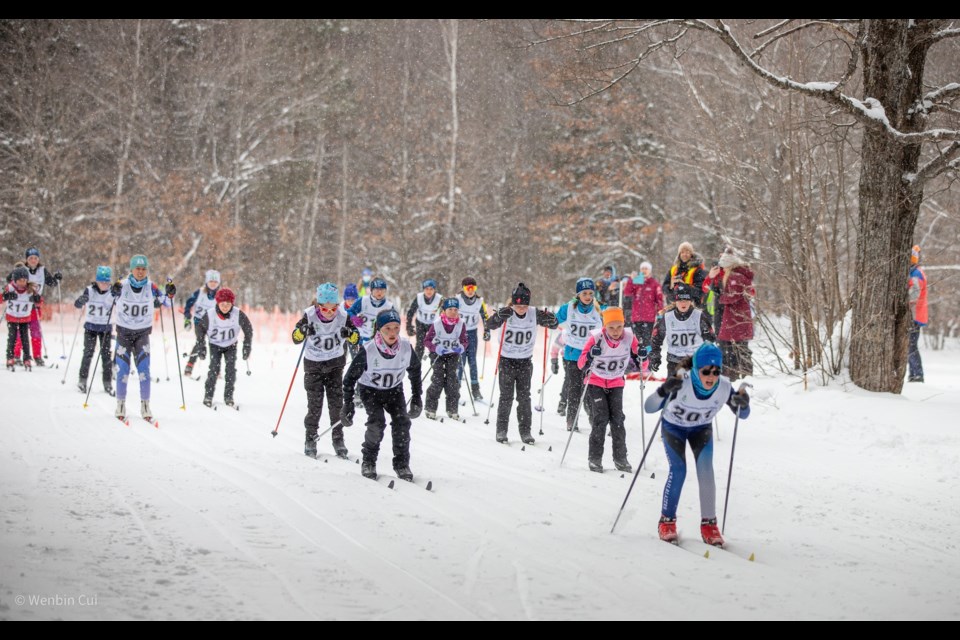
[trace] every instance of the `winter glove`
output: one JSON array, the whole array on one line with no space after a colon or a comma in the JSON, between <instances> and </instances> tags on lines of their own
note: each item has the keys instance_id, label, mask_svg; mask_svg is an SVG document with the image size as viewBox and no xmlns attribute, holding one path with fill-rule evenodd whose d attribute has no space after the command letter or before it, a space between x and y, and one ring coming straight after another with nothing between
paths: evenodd
<instances>
[{"instance_id":1,"label":"winter glove","mask_svg":"<svg viewBox=\"0 0 960 640\"><path fill-rule=\"evenodd\" d=\"M601 355L602 353L602 348L600 344L596 344L591 348L590 355L592 357L597 357Z\"/></svg>"},{"instance_id":2,"label":"winter glove","mask_svg":"<svg viewBox=\"0 0 960 640\"><path fill-rule=\"evenodd\" d=\"M434 364L438 355L437 353L431 353L433 352L429 353L429 358L432 366Z\"/></svg>"},{"instance_id":3,"label":"winter glove","mask_svg":"<svg viewBox=\"0 0 960 640\"><path fill-rule=\"evenodd\" d=\"M61 271L57 270L53 275L54 280L55 280L59 283L62 279L62 275Z\"/></svg>"},{"instance_id":4,"label":"winter glove","mask_svg":"<svg viewBox=\"0 0 960 640\"><path fill-rule=\"evenodd\" d=\"M165 286L165 293L168 297L173 298L176 293L176 286L172 282L168 282Z\"/></svg>"},{"instance_id":5,"label":"winter glove","mask_svg":"<svg viewBox=\"0 0 960 640\"><path fill-rule=\"evenodd\" d=\"M415 419L419 417L422 411L422 400L418 397L412 397L410 408L408 412L408 417L411 419Z\"/></svg>"},{"instance_id":6,"label":"winter glove","mask_svg":"<svg viewBox=\"0 0 960 640\"><path fill-rule=\"evenodd\" d=\"M657 389L657 394L661 397L667 397L680 389L683 384L683 379L679 377L674 377L669 379Z\"/></svg>"},{"instance_id":7,"label":"winter glove","mask_svg":"<svg viewBox=\"0 0 960 640\"><path fill-rule=\"evenodd\" d=\"M635 354L631 354L630 358L633 363L638 369L642 370L642 363L645 355L643 351L639 352L641 353Z\"/></svg>"},{"instance_id":8,"label":"winter glove","mask_svg":"<svg viewBox=\"0 0 960 640\"><path fill-rule=\"evenodd\" d=\"M484 329L482 339L485 341L490 341L491 337L491 335L489 329Z\"/></svg>"},{"instance_id":9,"label":"winter glove","mask_svg":"<svg viewBox=\"0 0 960 640\"><path fill-rule=\"evenodd\" d=\"M340 331L340 336L345 339L351 344L356 344L359 339L359 334L354 328L343 327Z\"/></svg>"},{"instance_id":10,"label":"winter glove","mask_svg":"<svg viewBox=\"0 0 960 640\"><path fill-rule=\"evenodd\" d=\"M352 396L350 397L344 396L344 404L340 418L341 425L345 427L349 427L353 425L353 421L355 409Z\"/></svg>"},{"instance_id":11,"label":"winter glove","mask_svg":"<svg viewBox=\"0 0 960 640\"><path fill-rule=\"evenodd\" d=\"M205 360L207 353L205 344L201 343L202 344L198 344L196 351L197 353L197 357L202 360Z\"/></svg>"},{"instance_id":12,"label":"winter glove","mask_svg":"<svg viewBox=\"0 0 960 640\"><path fill-rule=\"evenodd\" d=\"M661 358L659 354L651 354L649 358L649 367L651 371L657 372L661 364Z\"/></svg>"},{"instance_id":13,"label":"winter glove","mask_svg":"<svg viewBox=\"0 0 960 640\"><path fill-rule=\"evenodd\" d=\"M748 393L744 390L732 395L729 400L730 406L735 409L739 409L749 407L750 399Z\"/></svg>"},{"instance_id":14,"label":"winter glove","mask_svg":"<svg viewBox=\"0 0 960 640\"><path fill-rule=\"evenodd\" d=\"M16 299L18 294L16 292L7 290L3 294L3 299L6 301L12 300Z\"/></svg>"},{"instance_id":15,"label":"winter glove","mask_svg":"<svg viewBox=\"0 0 960 640\"><path fill-rule=\"evenodd\" d=\"M557 358L553 358L552 360L551 358L551 371L554 375L558 374L559 370L559 363Z\"/></svg>"},{"instance_id":16,"label":"winter glove","mask_svg":"<svg viewBox=\"0 0 960 640\"><path fill-rule=\"evenodd\" d=\"M458 345L454 347L451 351L451 353L458 355L460 355L464 353L464 349L462 345L458 344Z\"/></svg>"},{"instance_id":17,"label":"winter glove","mask_svg":"<svg viewBox=\"0 0 960 640\"><path fill-rule=\"evenodd\" d=\"M34 294L29 297L30 301L36 304L40 303L42 299L40 295L41 294Z\"/></svg>"},{"instance_id":18,"label":"winter glove","mask_svg":"<svg viewBox=\"0 0 960 640\"><path fill-rule=\"evenodd\" d=\"M184 316L184 328L185 330L189 330L193 327L193 322L191 318L186 316Z\"/></svg>"},{"instance_id":19,"label":"winter glove","mask_svg":"<svg viewBox=\"0 0 960 640\"><path fill-rule=\"evenodd\" d=\"M118 297L121 293L122 289L122 282L118 280L118 281L114 283L111 287L111 293L114 297Z\"/></svg>"},{"instance_id":20,"label":"winter glove","mask_svg":"<svg viewBox=\"0 0 960 640\"><path fill-rule=\"evenodd\" d=\"M159 309L162 305L160 299L155 297L153 300L153 305L155 309Z\"/></svg>"},{"instance_id":21,"label":"winter glove","mask_svg":"<svg viewBox=\"0 0 960 640\"><path fill-rule=\"evenodd\" d=\"M558 326L558 322L555 314L548 311L544 311L542 317L542 325L550 329L554 329Z\"/></svg>"},{"instance_id":22,"label":"winter glove","mask_svg":"<svg viewBox=\"0 0 960 640\"><path fill-rule=\"evenodd\" d=\"M251 353L251 347L248 345L244 345L242 352L242 359L246 361L249 357Z\"/></svg>"},{"instance_id":23,"label":"winter glove","mask_svg":"<svg viewBox=\"0 0 960 640\"><path fill-rule=\"evenodd\" d=\"M503 307L497 311L498 317L504 320L508 319L515 314L511 307Z\"/></svg>"},{"instance_id":24,"label":"winter glove","mask_svg":"<svg viewBox=\"0 0 960 640\"><path fill-rule=\"evenodd\" d=\"M85 290L85 292L79 296L75 302L75 307L79 309L83 307L89 300L89 297Z\"/></svg>"}]
</instances>

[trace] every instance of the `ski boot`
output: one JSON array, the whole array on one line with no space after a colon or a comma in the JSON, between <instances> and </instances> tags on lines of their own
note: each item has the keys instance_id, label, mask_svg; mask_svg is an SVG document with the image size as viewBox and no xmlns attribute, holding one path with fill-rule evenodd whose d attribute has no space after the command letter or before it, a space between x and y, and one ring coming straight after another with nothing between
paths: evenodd
<instances>
[{"instance_id":1,"label":"ski boot","mask_svg":"<svg viewBox=\"0 0 960 640\"><path fill-rule=\"evenodd\" d=\"M207 407L212 407L213 400L213 396L205 396L203 400L203 405Z\"/></svg>"},{"instance_id":2,"label":"ski boot","mask_svg":"<svg viewBox=\"0 0 960 640\"><path fill-rule=\"evenodd\" d=\"M354 402L354 406L357 408L363 408L363 404L362 401L359 396L356 396L353 402Z\"/></svg>"},{"instance_id":3,"label":"ski boot","mask_svg":"<svg viewBox=\"0 0 960 640\"><path fill-rule=\"evenodd\" d=\"M566 429L568 432L572 430L572 431L579 432L579 426L575 423L571 423L573 422L567 424Z\"/></svg>"},{"instance_id":4,"label":"ski boot","mask_svg":"<svg viewBox=\"0 0 960 640\"><path fill-rule=\"evenodd\" d=\"M402 465L404 466L395 467L395 472L400 479L405 481L412 482L413 480L413 475L408 465Z\"/></svg>"},{"instance_id":5,"label":"ski boot","mask_svg":"<svg viewBox=\"0 0 960 640\"><path fill-rule=\"evenodd\" d=\"M448 410L447 415L449 419L459 422L461 421L461 419L459 415L456 411L450 412Z\"/></svg>"},{"instance_id":6,"label":"ski boot","mask_svg":"<svg viewBox=\"0 0 960 640\"><path fill-rule=\"evenodd\" d=\"M87 391L87 383L86 379L81 378L78 382L78 388L80 392L85 394Z\"/></svg>"},{"instance_id":7,"label":"ski boot","mask_svg":"<svg viewBox=\"0 0 960 640\"><path fill-rule=\"evenodd\" d=\"M194 366L194 364L190 362L188 362L184 370L184 376L187 377L191 377Z\"/></svg>"},{"instance_id":8,"label":"ski boot","mask_svg":"<svg viewBox=\"0 0 960 640\"><path fill-rule=\"evenodd\" d=\"M497 430L496 435L496 441L500 443L507 443L508 441L507 433L504 429L504 431Z\"/></svg>"},{"instance_id":9,"label":"ski boot","mask_svg":"<svg viewBox=\"0 0 960 640\"><path fill-rule=\"evenodd\" d=\"M521 432L520 437L521 437L521 441L525 444L531 445L535 443L535 440L530 431Z\"/></svg>"},{"instance_id":10,"label":"ski boot","mask_svg":"<svg viewBox=\"0 0 960 640\"><path fill-rule=\"evenodd\" d=\"M149 401L145 400L141 400L141 415L144 419L148 420L152 420L152 412L149 405Z\"/></svg>"},{"instance_id":11,"label":"ski boot","mask_svg":"<svg viewBox=\"0 0 960 640\"><path fill-rule=\"evenodd\" d=\"M304 455L316 459L318 454L317 449L317 445L315 436L307 435L305 439L304 448Z\"/></svg>"},{"instance_id":12,"label":"ski boot","mask_svg":"<svg viewBox=\"0 0 960 640\"><path fill-rule=\"evenodd\" d=\"M361 473L363 477L376 480L378 476L377 475L375 463L371 462L363 461L361 465Z\"/></svg>"},{"instance_id":13,"label":"ski boot","mask_svg":"<svg viewBox=\"0 0 960 640\"><path fill-rule=\"evenodd\" d=\"M110 381L104 381L104 389L107 394L111 396L115 396L115 391Z\"/></svg>"},{"instance_id":14,"label":"ski boot","mask_svg":"<svg viewBox=\"0 0 960 640\"><path fill-rule=\"evenodd\" d=\"M45 362L42 357L38 356L34 359L34 363L39 367L43 367L45 366Z\"/></svg>"},{"instance_id":15,"label":"ski boot","mask_svg":"<svg viewBox=\"0 0 960 640\"><path fill-rule=\"evenodd\" d=\"M16 361L16 360L11 358L7 360L6 365L7 369L11 371L15 371Z\"/></svg>"},{"instance_id":16,"label":"ski boot","mask_svg":"<svg viewBox=\"0 0 960 640\"><path fill-rule=\"evenodd\" d=\"M224 400L224 404L229 407L233 408L237 405L232 397L225 397Z\"/></svg>"},{"instance_id":17,"label":"ski boot","mask_svg":"<svg viewBox=\"0 0 960 640\"><path fill-rule=\"evenodd\" d=\"M24 369L27 371L32 371L32 367L33 361L29 359L24 359L23 362Z\"/></svg>"},{"instance_id":18,"label":"ski boot","mask_svg":"<svg viewBox=\"0 0 960 640\"><path fill-rule=\"evenodd\" d=\"M117 406L115 412L115 417L122 421L126 420L125 400L117 400Z\"/></svg>"},{"instance_id":19,"label":"ski boot","mask_svg":"<svg viewBox=\"0 0 960 640\"><path fill-rule=\"evenodd\" d=\"M560 400L557 411L558 415L562 416L566 416L567 404L565 400Z\"/></svg>"},{"instance_id":20,"label":"ski boot","mask_svg":"<svg viewBox=\"0 0 960 640\"><path fill-rule=\"evenodd\" d=\"M701 537L706 544L715 546L722 547L724 543L721 533L717 525L717 518L711 518L709 519L705 518L701 520Z\"/></svg>"},{"instance_id":21,"label":"ski boot","mask_svg":"<svg viewBox=\"0 0 960 640\"><path fill-rule=\"evenodd\" d=\"M348 455L348 450L342 438L338 438L334 437L332 441L333 447L336 455L341 458L346 459Z\"/></svg>"},{"instance_id":22,"label":"ski boot","mask_svg":"<svg viewBox=\"0 0 960 640\"><path fill-rule=\"evenodd\" d=\"M601 473L603 472L603 468L601 460L597 458L589 458L588 461L589 470L594 472Z\"/></svg>"},{"instance_id":23,"label":"ski boot","mask_svg":"<svg viewBox=\"0 0 960 640\"><path fill-rule=\"evenodd\" d=\"M626 459L618 460L619 459L614 459L615 468L619 471L627 473L632 473L632 467Z\"/></svg>"},{"instance_id":24,"label":"ski boot","mask_svg":"<svg viewBox=\"0 0 960 640\"><path fill-rule=\"evenodd\" d=\"M676 518L668 518L661 516L658 526L658 532L660 540L674 544L678 544L678 537L676 527Z\"/></svg>"},{"instance_id":25,"label":"ski boot","mask_svg":"<svg viewBox=\"0 0 960 640\"><path fill-rule=\"evenodd\" d=\"M425 410L424 414L426 418L433 420L437 420L437 411Z\"/></svg>"},{"instance_id":26,"label":"ski boot","mask_svg":"<svg viewBox=\"0 0 960 640\"><path fill-rule=\"evenodd\" d=\"M482 395L481 395L479 383L471 383L471 390L473 397L474 401L482 401L483 399Z\"/></svg>"}]
</instances>

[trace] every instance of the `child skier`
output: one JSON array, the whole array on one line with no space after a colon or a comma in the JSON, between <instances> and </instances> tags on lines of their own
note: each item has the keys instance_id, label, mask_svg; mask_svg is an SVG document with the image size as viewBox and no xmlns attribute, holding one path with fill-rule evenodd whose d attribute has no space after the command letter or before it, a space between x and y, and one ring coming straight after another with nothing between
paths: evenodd
<instances>
[{"instance_id":1,"label":"child skier","mask_svg":"<svg viewBox=\"0 0 960 640\"><path fill-rule=\"evenodd\" d=\"M464 320L459 317L459 300L455 298L443 299L441 315L435 320L427 331L424 338L433 360L433 372L430 386L426 392L426 418L435 419L441 391L445 392L447 415L454 420L460 421L458 412L460 392L460 384L458 374L461 354L465 352L468 346L467 333Z\"/></svg>"},{"instance_id":2,"label":"child skier","mask_svg":"<svg viewBox=\"0 0 960 640\"><path fill-rule=\"evenodd\" d=\"M676 516L677 508L686 473L685 446L688 441L694 454L700 491L701 521L701 536L706 544L723 546L723 539L717 526L716 509L716 490L712 460L713 451L712 420L725 404L743 420L750 415L749 397L745 390L734 392L730 379L721 375L723 363L721 349L712 343L703 343L691 357L684 358L680 365L684 370L679 377L671 377L646 399L644 410L649 413L662 410L662 437L670 466L670 470L665 487L658 529L660 540L677 543Z\"/></svg>"},{"instance_id":3,"label":"child skier","mask_svg":"<svg viewBox=\"0 0 960 640\"><path fill-rule=\"evenodd\" d=\"M31 284L35 293L41 297L39 302L34 303L30 318L29 325L31 340L31 349L34 363L41 367L45 366L42 354L43 343L41 321L44 290L46 286L57 286L62 279L62 275L59 270L53 273L47 270L40 262L40 251L35 248L29 248L25 254L25 263L28 273L28 280ZM15 348L15 357L20 358L21 345L18 343Z\"/></svg>"},{"instance_id":4,"label":"child skier","mask_svg":"<svg viewBox=\"0 0 960 640\"><path fill-rule=\"evenodd\" d=\"M374 337L376 319L379 313L389 310L394 309L393 303L386 299L387 285L386 281L381 278L376 278L371 281L369 286L370 294L362 297L355 302L348 312L352 319L353 324L357 327L360 335L360 345L364 344Z\"/></svg>"},{"instance_id":5,"label":"child skier","mask_svg":"<svg viewBox=\"0 0 960 640\"><path fill-rule=\"evenodd\" d=\"M167 283L163 292L148 278L148 259L142 255L136 255L131 258L130 265L131 272L126 279L114 283L110 291L117 298L116 305L117 347L115 357L116 390L117 404L115 414L118 419L125 420L127 415L125 404L128 380L132 367L136 368L139 374L141 405L141 416L147 420L152 420L152 413L149 404L151 386L150 369L150 339L154 316L153 309L163 306L171 307L176 288L172 282Z\"/></svg>"},{"instance_id":6,"label":"child skier","mask_svg":"<svg viewBox=\"0 0 960 640\"><path fill-rule=\"evenodd\" d=\"M658 371L661 361L661 348L663 343L667 342L667 378L674 377L678 364L684 357L692 355L703 342L713 342L715 339L711 322L707 316L694 307L692 289L682 284L675 287L675 307L667 309L658 319L653 333L652 348L649 358L649 368L654 372Z\"/></svg>"},{"instance_id":7,"label":"child skier","mask_svg":"<svg viewBox=\"0 0 960 640\"><path fill-rule=\"evenodd\" d=\"M6 303L6 310L5 317L8 324L7 357L7 368L13 372L16 363L15 354L15 346L19 340L22 347L23 358L22 363L26 370L32 370L31 345L28 331L34 317L35 305L39 304L41 299L37 286L29 280L29 271L24 265L17 265L11 274L11 282L4 287L3 299Z\"/></svg>"},{"instance_id":8,"label":"child skier","mask_svg":"<svg viewBox=\"0 0 960 640\"><path fill-rule=\"evenodd\" d=\"M330 281L317 286L315 303L306 310L293 331L293 343L298 344L308 340L304 351L304 386L307 393L308 409L304 419L305 433L304 455L316 458L317 452L318 429L325 395L332 429L332 442L336 455L344 458L349 454L344 442L342 422L343 396L342 378L346 362L344 344L355 345L359 342L359 335L354 327L348 324L347 311L339 303L337 286Z\"/></svg>"},{"instance_id":9,"label":"child skier","mask_svg":"<svg viewBox=\"0 0 960 640\"><path fill-rule=\"evenodd\" d=\"M603 328L592 331L583 348L578 363L579 368L589 374L585 401L591 407L589 411L591 430L589 445L588 462L591 471L603 472L602 460L606 430L610 424L613 445L613 458L616 469L625 472L632 472L632 468L627 459L623 406L624 378L628 360L632 360L639 368L641 360L638 340L630 329L625 329L625 315L620 307L610 307L603 312Z\"/></svg>"},{"instance_id":10,"label":"child skier","mask_svg":"<svg viewBox=\"0 0 960 640\"><path fill-rule=\"evenodd\" d=\"M424 339L428 330L435 321L442 297L437 291L436 280L428 279L422 283L422 292L417 294L413 300L407 312L406 320L407 324L407 333L409 337L416 336L416 345L415 352L418 359L423 358L425 344ZM416 313L416 321L413 320Z\"/></svg>"},{"instance_id":11,"label":"child skier","mask_svg":"<svg viewBox=\"0 0 960 640\"><path fill-rule=\"evenodd\" d=\"M198 358L206 358L206 346L205 341L209 341L211 358L205 386L204 405L211 408L217 380L220 372L221 359L225 359L225 375L224 404L234 408L234 387L236 379L236 367L237 345L241 329L244 336L242 359L246 360L250 357L253 334L252 326L246 314L235 306L235 295L231 289L223 287L216 292L216 305L213 310L205 312L196 323L195 331L197 339Z\"/></svg>"},{"instance_id":12,"label":"child skier","mask_svg":"<svg viewBox=\"0 0 960 640\"><path fill-rule=\"evenodd\" d=\"M361 472L364 477L377 479L376 464L386 424L385 412L391 416L391 433L393 445L393 467L399 478L412 482L413 476L409 466L410 454L409 449L411 419L417 418L422 411L421 362L413 356L413 349L409 342L400 337L400 315L394 308L378 314L375 324L376 335L365 343L351 364L343 380L344 408L341 419L344 426L352 426L355 409L352 402L356 387L367 412L366 433L362 450L363 458ZM410 410L406 408L403 386L404 375L409 375L411 387Z\"/></svg>"},{"instance_id":13,"label":"child skier","mask_svg":"<svg viewBox=\"0 0 960 640\"><path fill-rule=\"evenodd\" d=\"M458 377L463 378L463 369L469 365L471 392L475 401L484 400L480 392L477 364L478 329L482 321L483 327L483 341L490 341L490 329L488 325L489 316L483 298L477 295L477 282L475 278L469 276L462 279L462 292L458 294L459 312L465 323L467 331L468 343L467 349L461 357L460 373Z\"/></svg>"},{"instance_id":14,"label":"child skier","mask_svg":"<svg viewBox=\"0 0 960 640\"><path fill-rule=\"evenodd\" d=\"M113 395L111 346L112 330L112 315L115 299L110 290L112 278L112 269L108 266L98 266L94 280L75 301L75 308L84 308L84 349L79 372L78 390L82 393L87 393L88 377L90 366L98 341L102 368L102 377L104 389L108 394Z\"/></svg>"},{"instance_id":15,"label":"child skier","mask_svg":"<svg viewBox=\"0 0 960 640\"><path fill-rule=\"evenodd\" d=\"M583 277L576 282L576 298L560 308L556 315L558 323L567 325L563 357L564 369L564 388L563 395L566 399L566 422L568 432L572 429L576 421L575 419L580 408L580 400L583 392L584 374L578 367L578 360L591 332L602 327L601 307L595 300L595 283L591 278Z\"/></svg>"},{"instance_id":16,"label":"child skier","mask_svg":"<svg viewBox=\"0 0 960 640\"><path fill-rule=\"evenodd\" d=\"M187 300L184 310L184 326L185 330L196 329L196 325L205 314L216 306L216 295L221 285L221 275L219 271L213 270L208 270L205 275L205 285L195 291ZM185 376L190 377L202 347L205 351L205 344L196 343L191 351L184 372ZM191 311L194 316L191 320ZM205 333L200 335L204 336L205 341Z\"/></svg>"},{"instance_id":17,"label":"child skier","mask_svg":"<svg viewBox=\"0 0 960 640\"><path fill-rule=\"evenodd\" d=\"M504 332L499 363L500 375L500 397L497 414L496 437L497 442L506 442L511 407L515 390L517 399L517 414L521 439L526 444L532 444L536 442L531 434L532 414L530 393L533 370L532 354L534 350L537 326L544 326L550 329L557 328L557 317L548 311L535 309L533 313L528 314L531 292L521 281L515 289L507 306L500 309L491 317L487 325L488 330L495 330L502 325Z\"/></svg>"},{"instance_id":18,"label":"child skier","mask_svg":"<svg viewBox=\"0 0 960 640\"><path fill-rule=\"evenodd\" d=\"M345 313L349 313L349 311L355 303L359 296L356 285L352 283L348 283L344 289L342 307ZM345 349L350 355L351 360L355 357L359 349L359 342L353 342L345 341ZM352 328L353 323L350 324Z\"/></svg>"}]
</instances>

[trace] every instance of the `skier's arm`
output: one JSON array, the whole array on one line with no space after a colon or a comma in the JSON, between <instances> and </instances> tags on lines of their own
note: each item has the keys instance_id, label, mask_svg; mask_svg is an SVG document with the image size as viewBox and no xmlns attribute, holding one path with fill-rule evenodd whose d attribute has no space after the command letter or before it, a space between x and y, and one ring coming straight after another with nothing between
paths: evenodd
<instances>
[{"instance_id":1,"label":"skier's arm","mask_svg":"<svg viewBox=\"0 0 960 640\"><path fill-rule=\"evenodd\" d=\"M361 348L353 359L343 380L344 407L352 405L356 385L366 369L367 365L366 360L366 348Z\"/></svg>"},{"instance_id":2,"label":"skier's arm","mask_svg":"<svg viewBox=\"0 0 960 640\"><path fill-rule=\"evenodd\" d=\"M494 313L484 322L485 330L493 331L499 328L504 324L505 320L498 315L500 314Z\"/></svg>"},{"instance_id":3,"label":"skier's arm","mask_svg":"<svg viewBox=\"0 0 960 640\"><path fill-rule=\"evenodd\" d=\"M465 324L461 329L459 338L459 342L463 349L464 354L469 347L469 340Z\"/></svg>"},{"instance_id":4,"label":"skier's arm","mask_svg":"<svg viewBox=\"0 0 960 640\"><path fill-rule=\"evenodd\" d=\"M651 352L659 355L665 335L665 323L664 316L660 315L657 319L653 332L651 344L652 347Z\"/></svg>"},{"instance_id":5,"label":"skier's arm","mask_svg":"<svg viewBox=\"0 0 960 640\"><path fill-rule=\"evenodd\" d=\"M83 293L75 300L74 307L81 310L89 299L89 287L83 289Z\"/></svg>"},{"instance_id":6,"label":"skier's arm","mask_svg":"<svg viewBox=\"0 0 960 640\"><path fill-rule=\"evenodd\" d=\"M424 343L426 347L430 353L436 353L436 346L434 343L434 339L436 335L435 329L433 325L431 324L424 337Z\"/></svg>"},{"instance_id":7,"label":"skier's arm","mask_svg":"<svg viewBox=\"0 0 960 640\"><path fill-rule=\"evenodd\" d=\"M596 343L595 337L591 334L588 339L579 356L577 363L578 368L582 370L590 365L591 360L592 360L590 352L592 348Z\"/></svg>"},{"instance_id":8,"label":"skier's arm","mask_svg":"<svg viewBox=\"0 0 960 640\"><path fill-rule=\"evenodd\" d=\"M357 299L353 305L347 312L350 319L354 326L359 328L364 325L365 319L363 315L361 315L362 303L363 297Z\"/></svg>"},{"instance_id":9,"label":"skier's arm","mask_svg":"<svg viewBox=\"0 0 960 640\"><path fill-rule=\"evenodd\" d=\"M745 419L749 417L750 413L749 396L745 390L741 393L737 393L732 388L727 404L736 416L739 410L739 416L741 419Z\"/></svg>"},{"instance_id":10,"label":"skier's arm","mask_svg":"<svg viewBox=\"0 0 960 640\"><path fill-rule=\"evenodd\" d=\"M558 325L558 319L554 313L544 310L536 309L536 321L538 325L543 326L549 329L555 329Z\"/></svg>"},{"instance_id":11,"label":"skier's arm","mask_svg":"<svg viewBox=\"0 0 960 640\"><path fill-rule=\"evenodd\" d=\"M490 330L490 327L488 325L488 321L490 318L485 302L481 302L480 313L481 319L485 330Z\"/></svg>"},{"instance_id":12,"label":"skier's arm","mask_svg":"<svg viewBox=\"0 0 960 640\"><path fill-rule=\"evenodd\" d=\"M241 310L239 313L239 323L244 336L243 345L243 349L244 359L249 356L252 347L253 331L252 325L245 313Z\"/></svg>"},{"instance_id":13,"label":"skier's arm","mask_svg":"<svg viewBox=\"0 0 960 640\"><path fill-rule=\"evenodd\" d=\"M292 334L292 339L294 344L301 344L306 339L307 335L306 328L309 323L308 317L304 314L295 326L295 328Z\"/></svg>"},{"instance_id":14,"label":"skier's arm","mask_svg":"<svg viewBox=\"0 0 960 640\"><path fill-rule=\"evenodd\" d=\"M421 360L413 353L407 369L407 374L410 378L412 399L417 401L418 404L422 397L421 366Z\"/></svg>"},{"instance_id":15,"label":"skier's arm","mask_svg":"<svg viewBox=\"0 0 960 640\"><path fill-rule=\"evenodd\" d=\"M406 320L407 327L413 327L414 316L418 308L418 297L414 296L411 304L407 311Z\"/></svg>"},{"instance_id":16,"label":"skier's arm","mask_svg":"<svg viewBox=\"0 0 960 640\"><path fill-rule=\"evenodd\" d=\"M197 289L187 300L185 304L184 311L184 319L191 319L191 311L193 307L197 301L200 294L200 289Z\"/></svg>"},{"instance_id":17,"label":"skier's arm","mask_svg":"<svg viewBox=\"0 0 960 640\"><path fill-rule=\"evenodd\" d=\"M203 314L199 320L194 324L194 329L197 341L201 342L205 340L209 326L209 314Z\"/></svg>"},{"instance_id":18,"label":"skier's arm","mask_svg":"<svg viewBox=\"0 0 960 640\"><path fill-rule=\"evenodd\" d=\"M706 313L702 313L700 320L700 331L702 339L706 342L714 342L716 339L711 321Z\"/></svg>"},{"instance_id":19,"label":"skier's arm","mask_svg":"<svg viewBox=\"0 0 960 640\"><path fill-rule=\"evenodd\" d=\"M569 304L563 304L558 310L555 315L558 325L563 324L568 321L568 312Z\"/></svg>"}]
</instances>

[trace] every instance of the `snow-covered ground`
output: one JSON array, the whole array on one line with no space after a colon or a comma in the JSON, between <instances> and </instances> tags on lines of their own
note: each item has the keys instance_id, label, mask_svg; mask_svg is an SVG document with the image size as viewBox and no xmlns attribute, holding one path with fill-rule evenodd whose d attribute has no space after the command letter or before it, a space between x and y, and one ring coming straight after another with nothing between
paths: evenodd
<instances>
[{"instance_id":1,"label":"snow-covered ground","mask_svg":"<svg viewBox=\"0 0 960 640\"><path fill-rule=\"evenodd\" d=\"M522 451L513 418L509 446L496 443L485 405L461 408L467 424L414 421L411 466L419 481L433 480L434 492L398 481L395 489L361 478L358 465L333 458L328 434L321 442L322 461L302 455L305 398L300 372L276 438L271 437L300 349L283 341L289 328L261 332L253 351L249 378L240 362L237 390L240 412L202 407L202 382L185 379L186 411L182 411L175 352L168 337L171 380L167 382L159 331L154 335L153 400L159 430L134 417L128 429L112 417L114 402L96 381L88 409L76 387L77 353L65 381L58 323L44 325L56 368L1 373L3 418L0 430L0 619L960 619L960 494L960 347L923 352L927 383L907 385L902 396L869 393L843 384L807 390L790 377L756 377L752 417L740 423L726 532L728 550L709 549L699 541L699 509L695 471L690 467L679 513L680 549L657 540L656 526L668 464L657 440L614 535L609 531L631 480L618 472L590 473L586 467L588 428L575 435L563 469L558 465L568 435L556 410L561 380L547 382L542 437ZM629 382L626 406L630 462L638 464L642 451L639 382ZM720 510L727 482L734 417L722 415L715 460ZM364 412L345 434L352 457L361 453ZM381 451L379 472L391 475L389 431ZM481 390L489 398L495 352L487 360ZM541 350L537 348L535 382L539 389ZM138 390L133 384L127 403L137 406ZM657 420L644 417L648 436ZM181 351L194 343L181 334ZM609 439L604 464L612 468Z\"/></svg>"}]
</instances>

